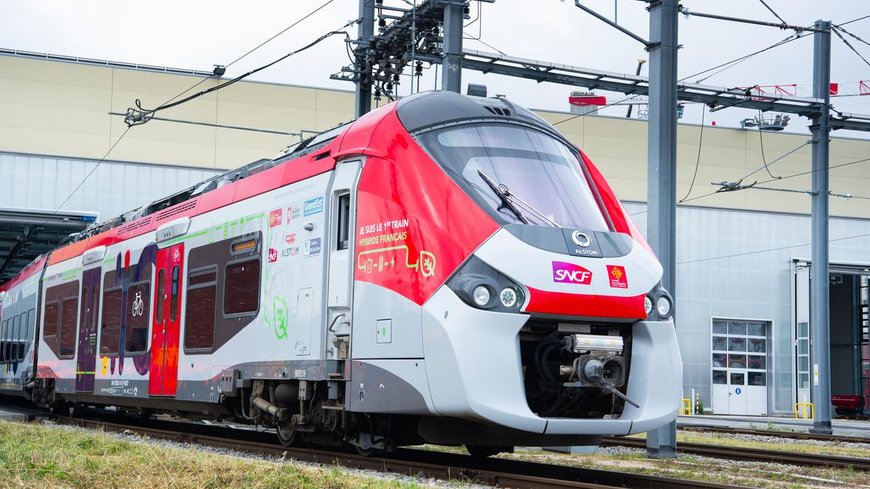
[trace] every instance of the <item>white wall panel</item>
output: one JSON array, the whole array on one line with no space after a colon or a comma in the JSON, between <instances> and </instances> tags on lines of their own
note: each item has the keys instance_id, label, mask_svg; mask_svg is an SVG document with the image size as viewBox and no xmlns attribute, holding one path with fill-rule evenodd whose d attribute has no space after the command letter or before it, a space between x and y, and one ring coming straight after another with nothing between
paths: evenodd
<instances>
[{"instance_id":1,"label":"white wall panel","mask_svg":"<svg viewBox=\"0 0 870 489\"><path fill-rule=\"evenodd\" d=\"M771 392L771 409L775 412L792 412L792 400L793 326L791 322L791 259L810 257L810 217L805 215L784 214L695 207L679 207L677 213L676 325L684 366L684 387L687 397L693 388L703 396L706 407L710 406L711 355L710 351L711 321L713 317L765 320L773 322L769 360L773 368L768 382ZM830 222L830 259L832 263L870 263L870 219L832 218ZM642 231L647 228L645 205L630 203L624 205Z\"/></svg>"},{"instance_id":2,"label":"white wall panel","mask_svg":"<svg viewBox=\"0 0 870 489\"><path fill-rule=\"evenodd\" d=\"M99 212L102 220L108 219L194 184L220 172L215 170L104 161L97 167L97 161L21 154L0 153L0 207L11 207L56 210L61 205L61 209L94 212ZM84 182L78 190L73 191L84 179Z\"/></svg>"}]
</instances>

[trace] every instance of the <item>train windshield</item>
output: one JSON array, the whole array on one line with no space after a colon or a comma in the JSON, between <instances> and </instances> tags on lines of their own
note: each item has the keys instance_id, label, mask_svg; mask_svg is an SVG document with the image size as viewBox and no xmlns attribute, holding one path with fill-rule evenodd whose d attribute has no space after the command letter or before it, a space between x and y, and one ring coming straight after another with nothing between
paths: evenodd
<instances>
[{"instance_id":1,"label":"train windshield","mask_svg":"<svg viewBox=\"0 0 870 489\"><path fill-rule=\"evenodd\" d=\"M516 222L534 225L570 227L588 230L608 231L609 227L585 176L578 155L561 141L543 132L524 126L501 124L475 124L449 127L428 132L418 136L422 145L448 173L481 205L492 210L506 222Z\"/></svg>"}]
</instances>

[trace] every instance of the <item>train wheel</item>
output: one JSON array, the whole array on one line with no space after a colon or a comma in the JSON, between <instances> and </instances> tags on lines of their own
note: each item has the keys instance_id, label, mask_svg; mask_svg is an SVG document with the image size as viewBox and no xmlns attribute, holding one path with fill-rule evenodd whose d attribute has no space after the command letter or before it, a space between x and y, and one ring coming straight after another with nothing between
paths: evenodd
<instances>
[{"instance_id":1,"label":"train wheel","mask_svg":"<svg viewBox=\"0 0 870 489\"><path fill-rule=\"evenodd\" d=\"M468 453L475 458L485 458L505 452L509 453L513 452L513 446L507 446L480 445L472 444L466 444L465 447Z\"/></svg>"},{"instance_id":2,"label":"train wheel","mask_svg":"<svg viewBox=\"0 0 870 489\"><path fill-rule=\"evenodd\" d=\"M282 445L289 447L294 445L297 441L297 433L292 427L279 425L276 430L277 432L278 438Z\"/></svg>"}]
</instances>

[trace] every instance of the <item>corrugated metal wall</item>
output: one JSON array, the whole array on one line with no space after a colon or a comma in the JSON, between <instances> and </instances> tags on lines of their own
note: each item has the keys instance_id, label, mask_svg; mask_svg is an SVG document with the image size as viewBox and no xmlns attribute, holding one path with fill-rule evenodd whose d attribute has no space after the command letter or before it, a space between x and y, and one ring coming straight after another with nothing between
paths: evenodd
<instances>
[{"instance_id":1,"label":"corrugated metal wall","mask_svg":"<svg viewBox=\"0 0 870 489\"><path fill-rule=\"evenodd\" d=\"M97 161L21 154L0 153L0 207L29 208L55 210L60 206L65 210L100 212L100 220L108 219L194 184L220 172L215 170L104 161L96 168ZM73 193L79 184L83 185ZM86 175L91 175L82 183Z\"/></svg>"},{"instance_id":2,"label":"corrugated metal wall","mask_svg":"<svg viewBox=\"0 0 870 489\"><path fill-rule=\"evenodd\" d=\"M677 213L676 323L684 367L684 387L687 398L693 388L703 396L706 408L710 406L711 378L711 318L735 318L771 321L773 325L769 340L770 350L768 366L770 405L774 412L792 412L793 344L791 259L810 257L810 216L705 208L679 207ZM830 262L870 264L870 220L832 218L830 222ZM639 229L646 229L645 204L626 204L626 208L634 217ZM807 211L811 203L807 196ZM858 200L853 205L864 205Z\"/></svg>"}]
</instances>

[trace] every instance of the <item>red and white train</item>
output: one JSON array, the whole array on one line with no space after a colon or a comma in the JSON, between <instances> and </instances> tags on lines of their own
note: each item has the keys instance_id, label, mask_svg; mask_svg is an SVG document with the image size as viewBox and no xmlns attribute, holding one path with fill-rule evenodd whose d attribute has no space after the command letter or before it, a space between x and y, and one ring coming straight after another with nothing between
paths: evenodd
<instances>
[{"instance_id":1,"label":"red and white train","mask_svg":"<svg viewBox=\"0 0 870 489\"><path fill-rule=\"evenodd\" d=\"M468 446L477 454L493 453L514 445L594 444L601 435L624 435L653 429L675 419L681 391L681 361L672 319L673 301L660 284L663 269L594 164L546 122L507 101L431 91L406 98L302 143L275 159L254 162L92 228L27 267L2 287L2 366L0 393L25 395L39 405L89 405L244 420L275 428L281 441L346 442L365 450L424 442Z\"/></svg>"}]
</instances>

